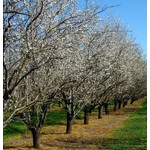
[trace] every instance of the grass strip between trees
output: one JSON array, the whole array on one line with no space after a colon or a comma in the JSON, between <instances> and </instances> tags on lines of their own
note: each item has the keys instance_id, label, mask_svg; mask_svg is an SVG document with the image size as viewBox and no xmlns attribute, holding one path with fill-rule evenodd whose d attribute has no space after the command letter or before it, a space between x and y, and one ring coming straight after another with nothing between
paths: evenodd
<instances>
[{"instance_id":1,"label":"grass strip between trees","mask_svg":"<svg viewBox=\"0 0 150 150\"><path fill-rule=\"evenodd\" d=\"M25 125L24 125L20 122L19 121L17 122L12 121L5 129L4 127L4 139L13 137L17 135L23 134L27 132L29 132L29 131L26 127ZM66 114L64 110L60 109L61 110L54 110L48 113L47 116L45 123L45 127L47 125L64 124L65 124L66 120Z\"/></svg>"},{"instance_id":2,"label":"grass strip between trees","mask_svg":"<svg viewBox=\"0 0 150 150\"><path fill-rule=\"evenodd\" d=\"M147 102L145 101L142 105L142 107L138 110L132 113L128 119L125 123L123 127L120 128L115 131L111 138L107 139L101 139L99 145L99 149L108 150L108 149L115 150L129 150L127 149L134 150L146 150L147 148Z\"/></svg>"}]
</instances>

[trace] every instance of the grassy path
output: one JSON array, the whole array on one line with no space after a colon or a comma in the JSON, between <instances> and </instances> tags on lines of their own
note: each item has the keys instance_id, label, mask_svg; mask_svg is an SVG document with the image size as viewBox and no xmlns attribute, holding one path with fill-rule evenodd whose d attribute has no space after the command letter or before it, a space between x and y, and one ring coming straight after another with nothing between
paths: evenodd
<instances>
[{"instance_id":1,"label":"grassy path","mask_svg":"<svg viewBox=\"0 0 150 150\"><path fill-rule=\"evenodd\" d=\"M130 122L135 122L139 119L147 119L143 117L140 114L143 114L145 117L146 110L144 107L147 104L143 104L143 108L139 109L139 114L141 116L136 115L134 117L134 112L131 116L130 114L140 108L141 104L145 101L142 99L138 101L132 104L133 105L128 104L127 107L116 112L112 112L111 111L109 115L105 115L104 114L103 119L97 119L97 113L95 112L90 116L90 120L89 125L83 125L83 120L75 120L73 127L73 131L72 134L65 134L65 124L59 125L51 125L43 128L41 132L41 149L46 150L92 150L103 149L125 150L121 148L124 146L122 145L119 143L122 143L119 141L126 140L125 145L127 145L129 137L122 135L125 135L121 132L124 131L129 125L128 124L128 118L130 119L132 115L134 120ZM31 134L27 133L28 134L22 134L22 135L7 139L4 139L4 149L14 150L19 149L24 150L28 150L28 149L32 150L32 141ZM146 137L145 135L146 131L146 127L143 131L139 132L139 136L143 136L140 140L136 141L138 138L133 137L135 136L130 137L130 142L133 138L135 142L135 143L139 142L143 142L142 146L144 146L141 148L145 148L145 143ZM133 132L134 131L131 127L132 132L128 131L129 132L136 136ZM136 124L132 126L134 127L135 126L135 132L136 130ZM122 138L116 136L121 135ZM146 121L145 120L141 121L146 123ZM116 149L115 145L116 146L119 148L118 149ZM131 143L130 146L135 144ZM114 140L115 142L117 144L114 144ZM141 110L143 112L141 113L140 112ZM125 149L128 149L128 147L126 148ZM119 144L119 147L117 145ZM124 125L125 122L125 127ZM115 132L113 131L116 130Z\"/></svg>"},{"instance_id":2,"label":"grassy path","mask_svg":"<svg viewBox=\"0 0 150 150\"><path fill-rule=\"evenodd\" d=\"M99 143L99 149L122 150L129 150L127 149L134 150L146 150L147 148L146 141L147 143L147 104L145 101L142 105L142 108L138 110L132 114L130 116L126 122L125 120L124 126L116 130L113 135L109 138L104 140Z\"/></svg>"}]
</instances>

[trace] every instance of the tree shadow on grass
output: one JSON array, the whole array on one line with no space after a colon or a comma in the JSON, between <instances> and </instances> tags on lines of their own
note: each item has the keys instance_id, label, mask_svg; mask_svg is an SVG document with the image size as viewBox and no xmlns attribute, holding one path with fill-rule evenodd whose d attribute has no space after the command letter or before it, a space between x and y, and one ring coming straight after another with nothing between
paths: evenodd
<instances>
[{"instance_id":1,"label":"tree shadow on grass","mask_svg":"<svg viewBox=\"0 0 150 150\"><path fill-rule=\"evenodd\" d=\"M140 109L138 108L125 108L124 107L123 112L128 113L134 112Z\"/></svg>"},{"instance_id":2,"label":"tree shadow on grass","mask_svg":"<svg viewBox=\"0 0 150 150\"><path fill-rule=\"evenodd\" d=\"M5 128L4 129L3 134L4 138L9 137L14 137L12 136L23 134L29 131L26 127L17 123L12 124L9 125Z\"/></svg>"},{"instance_id":3,"label":"tree shadow on grass","mask_svg":"<svg viewBox=\"0 0 150 150\"><path fill-rule=\"evenodd\" d=\"M12 149L16 148L17 150L17 147L15 146L5 146L4 144L3 149L11 149L14 148Z\"/></svg>"},{"instance_id":4,"label":"tree shadow on grass","mask_svg":"<svg viewBox=\"0 0 150 150\"><path fill-rule=\"evenodd\" d=\"M132 139L128 138L119 139L115 138L101 138L103 139L99 139L98 149L101 150L125 150L130 148L130 150L134 149L135 150L146 150L146 146L145 139L139 138L134 138L134 140L131 138Z\"/></svg>"},{"instance_id":5,"label":"tree shadow on grass","mask_svg":"<svg viewBox=\"0 0 150 150\"><path fill-rule=\"evenodd\" d=\"M45 135L65 135L67 133L63 132L43 132L40 134Z\"/></svg>"},{"instance_id":6,"label":"tree shadow on grass","mask_svg":"<svg viewBox=\"0 0 150 150\"><path fill-rule=\"evenodd\" d=\"M88 150L92 149L93 145L95 147L97 147L98 144L97 141L96 141L92 139L88 140L83 140L76 137L69 137L71 138L64 139L60 138L62 139L57 139L52 143L48 143L46 142L42 144L49 147L56 147L61 150L61 149L65 149L78 150L86 150L90 149Z\"/></svg>"}]
</instances>

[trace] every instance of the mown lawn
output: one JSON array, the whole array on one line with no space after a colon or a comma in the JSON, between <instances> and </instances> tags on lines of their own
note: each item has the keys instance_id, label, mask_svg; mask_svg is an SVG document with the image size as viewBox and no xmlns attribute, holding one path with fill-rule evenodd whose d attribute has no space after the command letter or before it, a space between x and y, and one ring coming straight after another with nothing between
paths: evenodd
<instances>
[{"instance_id":1,"label":"mown lawn","mask_svg":"<svg viewBox=\"0 0 150 150\"><path fill-rule=\"evenodd\" d=\"M111 138L107 139L102 139L100 140L99 149L108 150L146 150L147 148L147 102L145 102L141 105L143 106L138 110L131 114L127 121L125 122L124 126L120 128L115 131Z\"/></svg>"}]
</instances>

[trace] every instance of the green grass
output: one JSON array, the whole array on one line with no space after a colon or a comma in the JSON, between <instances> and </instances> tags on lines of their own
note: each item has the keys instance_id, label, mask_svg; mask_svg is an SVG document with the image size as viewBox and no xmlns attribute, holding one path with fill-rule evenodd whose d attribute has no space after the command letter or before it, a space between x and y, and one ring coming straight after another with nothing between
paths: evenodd
<instances>
[{"instance_id":1,"label":"green grass","mask_svg":"<svg viewBox=\"0 0 150 150\"><path fill-rule=\"evenodd\" d=\"M4 139L6 138L10 138L15 136L18 135L23 134L27 132L29 132L29 131L25 125L23 123L19 122L14 122L12 121L5 129L4 127L3 134ZM61 124L65 124L66 122L66 114L65 110L61 109L59 110L55 110L48 113L44 124L45 126L48 125Z\"/></svg>"},{"instance_id":2,"label":"green grass","mask_svg":"<svg viewBox=\"0 0 150 150\"><path fill-rule=\"evenodd\" d=\"M52 125L61 124L59 125L63 124L66 124L66 111L62 109L60 110L55 110L48 113L46 118L44 126L45 125Z\"/></svg>"},{"instance_id":3,"label":"green grass","mask_svg":"<svg viewBox=\"0 0 150 150\"><path fill-rule=\"evenodd\" d=\"M60 108L60 110L55 110L48 112L47 117L46 115L46 119L45 121L44 126L53 125L65 125L66 123L66 112L65 110ZM22 123L18 121L19 122L14 122L12 121L5 129L4 127L3 134L4 139L13 137L17 135L24 134L24 133L29 132L29 131L26 126ZM83 112L81 111L78 115L79 119L80 117L83 118Z\"/></svg>"},{"instance_id":4,"label":"green grass","mask_svg":"<svg viewBox=\"0 0 150 150\"><path fill-rule=\"evenodd\" d=\"M5 127L3 131L3 135L4 139L7 138L13 137L20 134L26 133L28 130L25 125L24 125L20 122L13 122L13 121L6 127Z\"/></svg>"},{"instance_id":5,"label":"green grass","mask_svg":"<svg viewBox=\"0 0 150 150\"><path fill-rule=\"evenodd\" d=\"M109 139L103 139L100 141L99 148L100 149L107 150L105 149L114 150L146 150L147 148L147 111L147 104L145 101L142 105L142 108L141 108L137 111L131 114L128 120L127 120L122 128L120 128L114 132L113 136Z\"/></svg>"}]
</instances>

